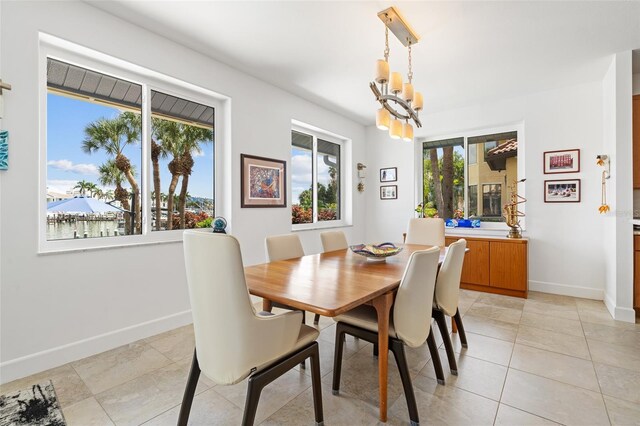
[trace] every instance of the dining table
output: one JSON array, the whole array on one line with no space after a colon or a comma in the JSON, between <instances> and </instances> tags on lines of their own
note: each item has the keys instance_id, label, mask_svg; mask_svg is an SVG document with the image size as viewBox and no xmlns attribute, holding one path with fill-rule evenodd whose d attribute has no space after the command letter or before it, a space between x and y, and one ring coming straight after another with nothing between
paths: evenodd
<instances>
[{"instance_id":1,"label":"dining table","mask_svg":"<svg viewBox=\"0 0 640 426\"><path fill-rule=\"evenodd\" d=\"M372 261L347 249L339 250L245 267L246 282L250 294L263 298L263 310L270 311L273 302L328 317L335 317L363 304L373 305L377 313L378 329L379 418L383 422L387 421L388 346L390 314L396 292L411 254L416 251L428 249L433 246L410 244L395 244L403 250L381 261ZM440 264L447 249L441 248Z\"/></svg>"}]
</instances>

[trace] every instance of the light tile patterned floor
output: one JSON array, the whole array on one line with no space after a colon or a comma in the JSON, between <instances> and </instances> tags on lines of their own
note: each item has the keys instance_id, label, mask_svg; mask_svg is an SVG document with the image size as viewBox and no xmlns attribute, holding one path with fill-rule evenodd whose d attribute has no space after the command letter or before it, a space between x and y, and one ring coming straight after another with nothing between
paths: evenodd
<instances>
[{"instance_id":1,"label":"light tile patterned floor","mask_svg":"<svg viewBox=\"0 0 640 426\"><path fill-rule=\"evenodd\" d=\"M444 349L440 354L446 374L446 386L438 385L434 378L433 366L426 346L407 351L422 423L454 425L542 425L551 424L608 425L640 425L640 325L613 321L601 302L531 292L528 300L463 291L460 304L470 348L462 348L457 336L453 335L459 375L449 375ZM48 378L53 379L68 425L175 425L194 345L192 326L186 326L1 386L2 394ZM377 362L368 343L348 338L339 397L331 394L335 326L332 320L323 317L321 324L320 346L325 423L336 425L377 424ZM262 394L256 424L273 425L314 424L310 372L296 368L270 385ZM205 378L200 381L190 418L193 425L238 425L242 417L246 382L231 386L217 386ZM407 424L409 416L395 361L391 360L389 370L389 425ZM436 329L436 342L441 346L442 339Z\"/></svg>"}]
</instances>

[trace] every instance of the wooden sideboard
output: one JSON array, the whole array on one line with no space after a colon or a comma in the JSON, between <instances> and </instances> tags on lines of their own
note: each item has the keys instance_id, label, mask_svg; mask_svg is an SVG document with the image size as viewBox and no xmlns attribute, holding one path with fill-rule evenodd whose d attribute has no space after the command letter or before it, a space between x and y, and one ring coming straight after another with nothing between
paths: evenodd
<instances>
[{"instance_id":1,"label":"wooden sideboard","mask_svg":"<svg viewBox=\"0 0 640 426\"><path fill-rule=\"evenodd\" d=\"M527 298L528 292L528 238L514 239L494 237L446 236L446 246L462 238L466 239L469 250L465 257L461 280L461 288L505 295Z\"/></svg>"}]
</instances>

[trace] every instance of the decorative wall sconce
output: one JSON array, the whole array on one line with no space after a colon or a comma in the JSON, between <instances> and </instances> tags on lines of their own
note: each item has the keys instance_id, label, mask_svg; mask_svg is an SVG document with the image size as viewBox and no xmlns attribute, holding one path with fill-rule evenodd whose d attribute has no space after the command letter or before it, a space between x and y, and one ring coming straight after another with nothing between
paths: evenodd
<instances>
[{"instance_id":1,"label":"decorative wall sconce","mask_svg":"<svg viewBox=\"0 0 640 426\"><path fill-rule=\"evenodd\" d=\"M359 182L357 186L358 191L360 192L364 192L364 185L363 180L366 176L366 167L365 165L361 163L357 163L357 167Z\"/></svg>"},{"instance_id":2,"label":"decorative wall sconce","mask_svg":"<svg viewBox=\"0 0 640 426\"><path fill-rule=\"evenodd\" d=\"M606 180L611 177L610 170L610 159L608 155L597 155L596 160L597 165L603 167L601 185L601 204L599 208L599 213L604 214L610 211L610 207L606 201Z\"/></svg>"}]
</instances>

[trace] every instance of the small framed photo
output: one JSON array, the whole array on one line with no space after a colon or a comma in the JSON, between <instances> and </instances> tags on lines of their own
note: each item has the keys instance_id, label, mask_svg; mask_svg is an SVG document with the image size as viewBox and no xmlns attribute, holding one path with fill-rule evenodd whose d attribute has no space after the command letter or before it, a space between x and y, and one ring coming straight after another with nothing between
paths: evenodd
<instances>
[{"instance_id":1,"label":"small framed photo","mask_svg":"<svg viewBox=\"0 0 640 426\"><path fill-rule=\"evenodd\" d=\"M380 182L393 182L397 181L397 169L396 167L393 167L389 168L384 168L380 169Z\"/></svg>"},{"instance_id":2,"label":"small framed photo","mask_svg":"<svg viewBox=\"0 0 640 426\"><path fill-rule=\"evenodd\" d=\"M576 173L580 171L580 149L574 149L572 150L550 151L544 153L544 173L547 174L570 173Z\"/></svg>"},{"instance_id":3,"label":"small framed photo","mask_svg":"<svg viewBox=\"0 0 640 426\"><path fill-rule=\"evenodd\" d=\"M397 199L397 185L386 185L380 187L380 199L383 200L393 199Z\"/></svg>"},{"instance_id":4,"label":"small framed photo","mask_svg":"<svg viewBox=\"0 0 640 426\"><path fill-rule=\"evenodd\" d=\"M568 179L564 180L544 180L544 201L547 203L559 203L580 202L581 187L581 183L580 179Z\"/></svg>"},{"instance_id":5,"label":"small framed photo","mask_svg":"<svg viewBox=\"0 0 640 426\"><path fill-rule=\"evenodd\" d=\"M241 154L241 208L260 207L286 207L286 162L284 161L267 158Z\"/></svg>"}]
</instances>

